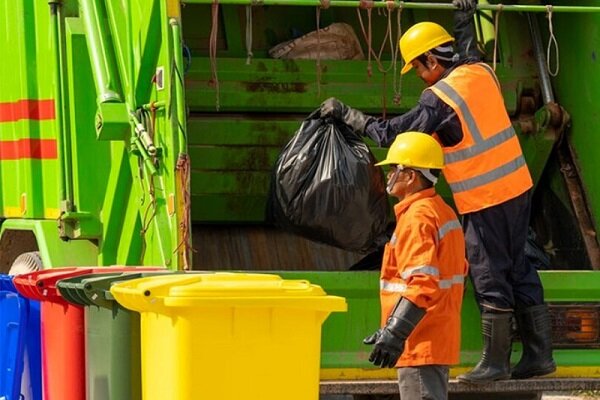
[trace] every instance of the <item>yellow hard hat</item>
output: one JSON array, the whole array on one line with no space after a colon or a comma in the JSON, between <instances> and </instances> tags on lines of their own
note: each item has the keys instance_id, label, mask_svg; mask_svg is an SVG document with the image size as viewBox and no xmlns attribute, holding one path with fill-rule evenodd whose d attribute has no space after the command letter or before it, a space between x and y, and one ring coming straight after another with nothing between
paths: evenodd
<instances>
[{"instance_id":1,"label":"yellow hard hat","mask_svg":"<svg viewBox=\"0 0 600 400\"><path fill-rule=\"evenodd\" d=\"M420 22L409 28L402 36L399 41L399 48L406 65L401 69L401 74L407 73L412 67L411 62L418 57L430 50L435 48L440 45L454 40L442 26L436 23L430 22Z\"/></svg>"},{"instance_id":2,"label":"yellow hard hat","mask_svg":"<svg viewBox=\"0 0 600 400\"><path fill-rule=\"evenodd\" d=\"M375 165L382 165L397 164L406 167L429 169L443 169L444 165L444 158L443 151L440 145L431 135L413 131L399 134L394 141L388 151L386 159Z\"/></svg>"}]
</instances>

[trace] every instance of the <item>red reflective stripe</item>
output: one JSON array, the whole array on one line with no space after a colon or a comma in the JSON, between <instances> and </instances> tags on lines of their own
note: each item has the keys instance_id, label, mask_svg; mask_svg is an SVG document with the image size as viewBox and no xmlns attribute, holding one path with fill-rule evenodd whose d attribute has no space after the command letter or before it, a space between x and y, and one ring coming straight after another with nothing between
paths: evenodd
<instances>
[{"instance_id":1,"label":"red reflective stripe","mask_svg":"<svg viewBox=\"0 0 600 400\"><path fill-rule=\"evenodd\" d=\"M57 159L57 143L55 139L21 139L14 141L0 141L0 160L33 159Z\"/></svg>"},{"instance_id":2,"label":"red reflective stripe","mask_svg":"<svg viewBox=\"0 0 600 400\"><path fill-rule=\"evenodd\" d=\"M13 102L0 103L0 122L12 122L24 119L39 120L47 120L55 118L55 105L53 99L43 100L30 100L26 99Z\"/></svg>"}]
</instances>

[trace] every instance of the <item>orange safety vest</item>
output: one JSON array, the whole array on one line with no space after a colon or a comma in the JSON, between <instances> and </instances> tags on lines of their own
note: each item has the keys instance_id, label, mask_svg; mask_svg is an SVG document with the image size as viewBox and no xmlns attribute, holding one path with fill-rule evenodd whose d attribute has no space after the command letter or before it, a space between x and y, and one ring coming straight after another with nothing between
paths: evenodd
<instances>
[{"instance_id":1,"label":"orange safety vest","mask_svg":"<svg viewBox=\"0 0 600 400\"><path fill-rule=\"evenodd\" d=\"M499 204L516 197L532 187L533 183L518 140L506 110L498 81L492 69L484 63L460 65L448 75L427 89L432 91L455 111L462 125L463 139L453 147L443 147L446 166L442 172L452 191L457 210L462 214L478 211Z\"/></svg>"},{"instance_id":2,"label":"orange safety vest","mask_svg":"<svg viewBox=\"0 0 600 400\"><path fill-rule=\"evenodd\" d=\"M394 233L390 241L386 244L383 258L380 285L380 295L382 314L382 326L384 326L391 312L401 297L405 297L417 306L426 310L426 314L406 340L404 351L396 366L443 365L458 364L460 348L460 316L465 277L468 266L465 256L465 243L462 228L454 212L432 188L412 194L394 206L397 223Z\"/></svg>"}]
</instances>

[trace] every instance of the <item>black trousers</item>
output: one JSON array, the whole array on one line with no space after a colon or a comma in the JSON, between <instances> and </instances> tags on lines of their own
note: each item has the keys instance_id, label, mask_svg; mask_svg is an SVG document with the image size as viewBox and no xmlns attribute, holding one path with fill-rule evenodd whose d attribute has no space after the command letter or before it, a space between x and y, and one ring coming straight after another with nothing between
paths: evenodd
<instances>
[{"instance_id":1,"label":"black trousers","mask_svg":"<svg viewBox=\"0 0 600 400\"><path fill-rule=\"evenodd\" d=\"M543 289L537 272L525 256L525 252L531 205L531 191L527 192L504 203L476 212L464 215L463 223L465 234L467 256L470 266L469 272L477 301L483 311L497 312L510 311L516 308L524 308L543 303Z\"/></svg>"}]
</instances>

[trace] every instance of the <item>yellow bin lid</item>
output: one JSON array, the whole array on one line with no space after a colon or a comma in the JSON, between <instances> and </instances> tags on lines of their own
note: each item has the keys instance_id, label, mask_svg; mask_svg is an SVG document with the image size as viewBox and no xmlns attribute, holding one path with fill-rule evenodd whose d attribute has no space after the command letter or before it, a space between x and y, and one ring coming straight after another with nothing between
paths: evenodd
<instances>
[{"instance_id":1,"label":"yellow bin lid","mask_svg":"<svg viewBox=\"0 0 600 400\"><path fill-rule=\"evenodd\" d=\"M332 312L348 310L344 297L328 296L322 288L305 280L285 280L275 274L227 273L220 273L162 275L124 281L114 284L111 288L111 292L115 298L123 307L137 311L156 311L164 307L238 307L250 306L298 308Z\"/></svg>"}]
</instances>

